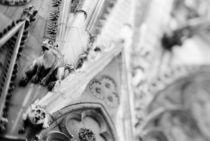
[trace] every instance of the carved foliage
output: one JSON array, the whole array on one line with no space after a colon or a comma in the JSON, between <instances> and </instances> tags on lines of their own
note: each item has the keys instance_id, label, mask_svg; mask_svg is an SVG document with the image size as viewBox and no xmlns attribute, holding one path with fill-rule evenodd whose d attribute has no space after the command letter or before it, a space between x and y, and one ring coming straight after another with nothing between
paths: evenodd
<instances>
[{"instance_id":1,"label":"carved foliage","mask_svg":"<svg viewBox=\"0 0 210 141\"><path fill-rule=\"evenodd\" d=\"M117 90L117 86L116 82L110 77L105 75L103 77L102 75L99 79L95 79L90 82L89 87L91 94L97 98L102 100L106 102L105 103L111 107L116 107L119 103L119 96Z\"/></svg>"},{"instance_id":2,"label":"carved foliage","mask_svg":"<svg viewBox=\"0 0 210 141\"><path fill-rule=\"evenodd\" d=\"M62 2L62 0L53 0L52 2L52 6L53 10L50 12L49 21L47 27L47 32L49 36L49 38L53 41L57 40L56 39L57 32L58 28L58 21L60 14L60 6Z\"/></svg>"},{"instance_id":3,"label":"carved foliage","mask_svg":"<svg viewBox=\"0 0 210 141\"><path fill-rule=\"evenodd\" d=\"M1 4L11 6L20 6L25 5L31 1L32 0L1 0L0 3Z\"/></svg>"}]
</instances>

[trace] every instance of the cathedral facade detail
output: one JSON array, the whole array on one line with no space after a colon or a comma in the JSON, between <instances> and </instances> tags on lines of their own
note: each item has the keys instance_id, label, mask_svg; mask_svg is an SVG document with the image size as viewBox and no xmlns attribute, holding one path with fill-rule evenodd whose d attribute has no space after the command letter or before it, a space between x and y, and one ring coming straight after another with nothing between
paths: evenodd
<instances>
[{"instance_id":1,"label":"cathedral facade detail","mask_svg":"<svg viewBox=\"0 0 210 141\"><path fill-rule=\"evenodd\" d=\"M148 141L152 140L163 141L206 141L210 140L210 113L210 95L209 84L210 60L209 38L210 0L204 0L72 0L0 0L0 141Z\"/></svg>"}]
</instances>

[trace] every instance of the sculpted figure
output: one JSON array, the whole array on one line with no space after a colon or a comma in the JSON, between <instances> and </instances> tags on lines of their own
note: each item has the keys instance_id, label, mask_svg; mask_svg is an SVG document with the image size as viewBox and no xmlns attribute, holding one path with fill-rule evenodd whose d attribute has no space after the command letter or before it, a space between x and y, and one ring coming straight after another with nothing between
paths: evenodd
<instances>
[{"instance_id":1,"label":"sculpted figure","mask_svg":"<svg viewBox=\"0 0 210 141\"><path fill-rule=\"evenodd\" d=\"M59 51L57 48L58 48L58 45L48 39L43 42L42 49L43 52L41 56L34 60L30 67L26 70L25 75L21 81L19 82L20 86L25 86L27 85L29 81L32 81L34 83L39 83L43 85L46 85L46 83L55 70L61 66L64 66L63 56Z\"/></svg>"},{"instance_id":2,"label":"sculpted figure","mask_svg":"<svg viewBox=\"0 0 210 141\"><path fill-rule=\"evenodd\" d=\"M36 101L34 105L33 103L26 111L23 115L23 127L20 131L19 129L19 133L23 133L25 132L25 128L29 127L33 127L41 130L42 129L48 128L49 126L48 122L49 120L49 113L48 115L44 108L39 105L36 104Z\"/></svg>"}]
</instances>

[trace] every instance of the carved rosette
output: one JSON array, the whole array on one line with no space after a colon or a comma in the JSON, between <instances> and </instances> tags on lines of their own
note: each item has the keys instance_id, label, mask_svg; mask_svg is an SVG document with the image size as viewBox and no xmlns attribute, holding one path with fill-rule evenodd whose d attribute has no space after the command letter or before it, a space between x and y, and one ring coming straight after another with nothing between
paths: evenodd
<instances>
[{"instance_id":1,"label":"carved rosette","mask_svg":"<svg viewBox=\"0 0 210 141\"><path fill-rule=\"evenodd\" d=\"M106 75L104 75L97 79L93 79L90 83L89 85L89 89L92 95L99 99L104 101L108 106L113 107L117 107L119 104L119 95L117 89L117 85L115 81L110 77Z\"/></svg>"}]
</instances>

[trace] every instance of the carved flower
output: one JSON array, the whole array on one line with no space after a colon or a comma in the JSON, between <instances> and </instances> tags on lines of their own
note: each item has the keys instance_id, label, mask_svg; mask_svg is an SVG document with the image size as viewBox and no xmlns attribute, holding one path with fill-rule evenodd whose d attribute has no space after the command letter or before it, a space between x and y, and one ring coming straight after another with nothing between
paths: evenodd
<instances>
[{"instance_id":1,"label":"carved flower","mask_svg":"<svg viewBox=\"0 0 210 141\"><path fill-rule=\"evenodd\" d=\"M90 129L82 128L81 128L79 132L79 139L82 141L96 141L96 138L94 134Z\"/></svg>"},{"instance_id":2,"label":"carved flower","mask_svg":"<svg viewBox=\"0 0 210 141\"><path fill-rule=\"evenodd\" d=\"M110 135L109 136L109 131L107 131L107 127L103 124L103 120L99 118L101 118L102 117L98 115L98 113L91 110L86 110L88 111L81 111L74 113L70 115L65 119L64 128L62 128L63 132L66 133L66 132L72 136L73 137L72 140L75 141L109 141L108 139Z\"/></svg>"}]
</instances>

